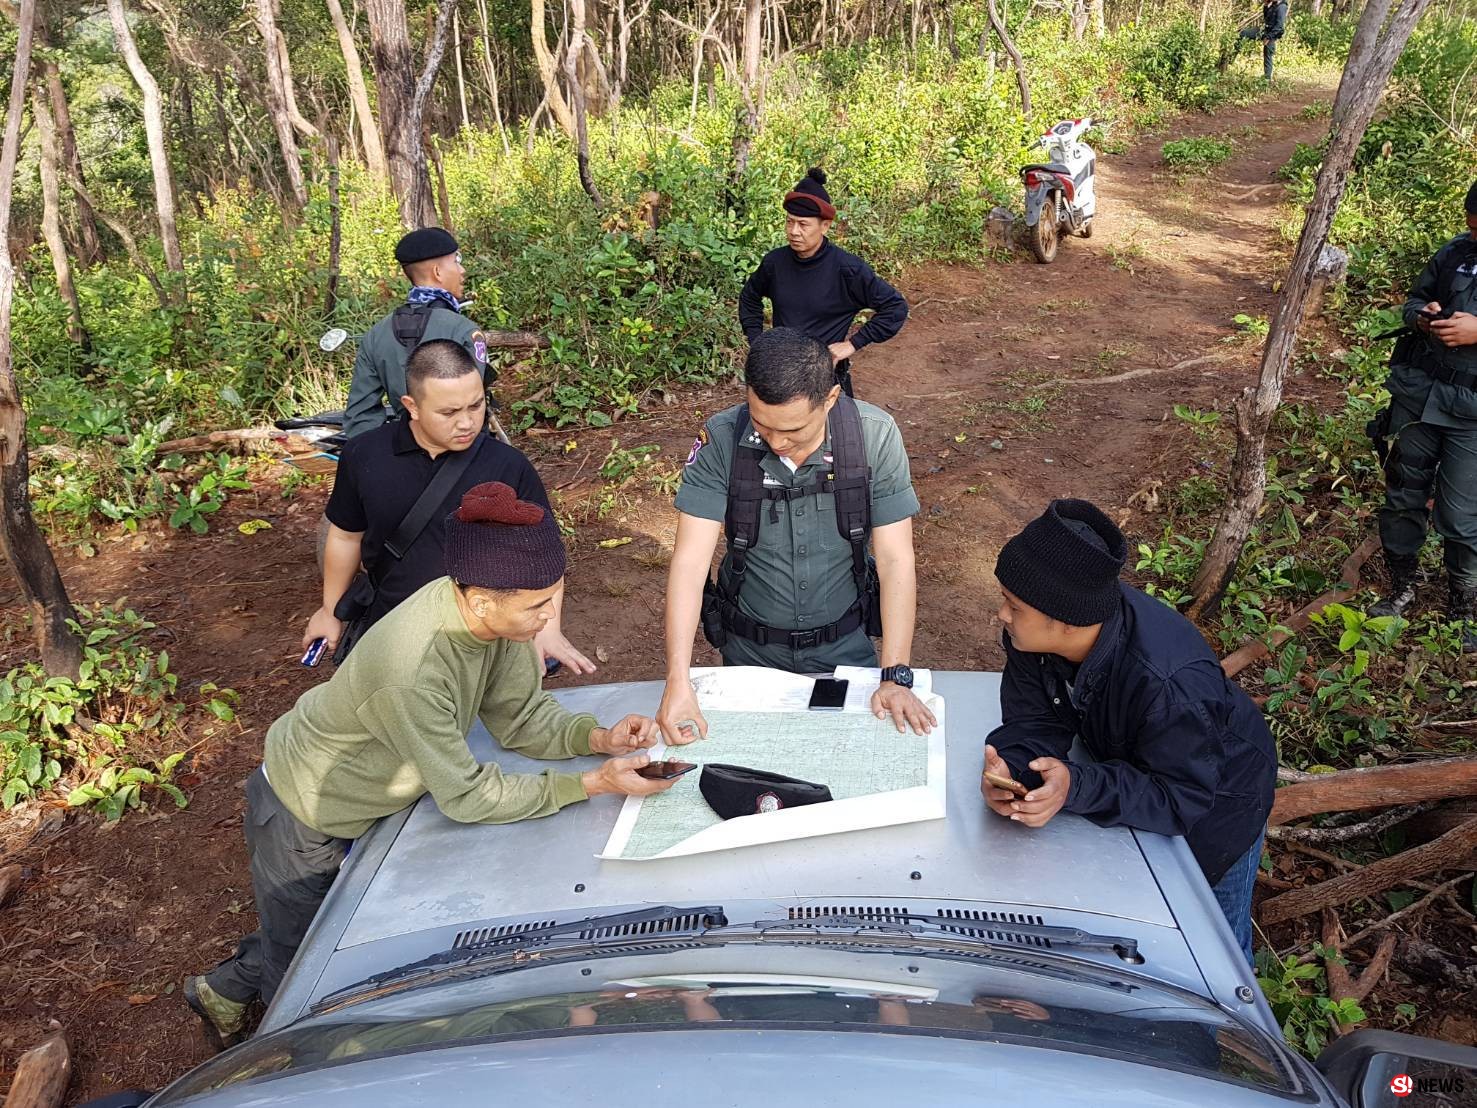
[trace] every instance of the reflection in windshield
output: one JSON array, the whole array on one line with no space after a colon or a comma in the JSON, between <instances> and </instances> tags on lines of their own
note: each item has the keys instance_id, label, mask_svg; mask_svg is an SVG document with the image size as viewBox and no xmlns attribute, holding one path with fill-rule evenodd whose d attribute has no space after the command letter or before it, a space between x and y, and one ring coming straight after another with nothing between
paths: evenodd
<instances>
[{"instance_id":1,"label":"reflection in windshield","mask_svg":"<svg viewBox=\"0 0 1477 1108\"><path fill-rule=\"evenodd\" d=\"M197 1069L167 1090L157 1102L162 1105L230 1085L308 1067L343 1064L366 1056L513 1036L609 1028L656 1029L678 1025L766 1024L868 1030L903 1028L1068 1049L1080 1047L1147 1064L1167 1065L1266 1087L1286 1088L1282 1070L1251 1033L1214 1010L1158 1007L1138 1012L1108 1012L1057 1005L1049 1007L1022 997L976 995L967 1004L830 988L726 981L714 987L648 987L611 989L486 1004L449 1014L306 1023L253 1041Z\"/></svg>"}]
</instances>

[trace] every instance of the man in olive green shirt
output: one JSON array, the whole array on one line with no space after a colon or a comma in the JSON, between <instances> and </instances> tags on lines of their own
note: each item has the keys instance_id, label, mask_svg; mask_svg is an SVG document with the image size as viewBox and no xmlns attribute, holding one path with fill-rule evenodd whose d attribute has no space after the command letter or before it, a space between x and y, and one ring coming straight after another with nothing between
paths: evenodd
<instances>
[{"instance_id":1,"label":"man in olive green shirt","mask_svg":"<svg viewBox=\"0 0 1477 1108\"><path fill-rule=\"evenodd\" d=\"M838 495L829 489L842 461L833 449L837 403L856 405L869 476L871 544L880 585L882 683L872 700L873 711L922 732L931 727L934 718L911 691L910 657L916 609L916 583L911 518L919 509L901 436L891 416L871 405L841 397L828 349L817 340L783 326L755 335L745 364L747 402L711 417L688 459L676 500L679 517L666 601L667 685L657 720L669 742L691 735L687 720L706 731L688 675L709 569L727 514L735 450L758 452L763 487L757 540L747 552L741 580L735 580L733 534L719 571L718 592L737 602L726 607L726 641L719 647L725 664L766 666L798 673L828 672L838 665L876 666L879 654L865 631L864 609L853 570L853 548L837 527Z\"/></svg>"},{"instance_id":2,"label":"man in olive green shirt","mask_svg":"<svg viewBox=\"0 0 1477 1108\"><path fill-rule=\"evenodd\" d=\"M449 575L424 586L371 628L330 681L307 692L266 734L264 767L248 780L245 829L260 927L214 970L186 980L184 994L216 1046L224 1047L244 1035L246 1006L257 997L269 1003L353 840L366 833L377 819L409 807L428 792L447 816L459 822L500 823L545 816L597 794L651 795L672 785L638 775L656 738L653 720L629 715L611 728L601 728L592 716L570 714L543 692L534 636L551 618L567 564L557 524L546 508L519 500L506 484L488 482L470 489L446 523L446 562ZM551 770L539 775L505 775L496 764L478 764L465 739L477 717L502 746L535 758L562 759L591 754L623 755L582 773Z\"/></svg>"},{"instance_id":3,"label":"man in olive green shirt","mask_svg":"<svg viewBox=\"0 0 1477 1108\"><path fill-rule=\"evenodd\" d=\"M485 381L487 366L487 341L485 333L460 311L466 276L455 237L440 227L424 227L408 233L397 244L395 255L411 284L406 302L376 322L359 342L344 418L344 434L350 438L379 426L403 412L402 397L407 394L406 369L409 356L421 342L442 339L457 342L473 356Z\"/></svg>"}]
</instances>

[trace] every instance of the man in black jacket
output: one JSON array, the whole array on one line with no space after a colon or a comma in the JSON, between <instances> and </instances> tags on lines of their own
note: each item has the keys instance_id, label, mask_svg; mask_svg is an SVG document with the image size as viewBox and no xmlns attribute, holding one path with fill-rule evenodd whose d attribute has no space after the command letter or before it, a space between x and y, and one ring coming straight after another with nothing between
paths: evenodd
<instances>
[{"instance_id":1,"label":"man in black jacket","mask_svg":"<svg viewBox=\"0 0 1477 1108\"><path fill-rule=\"evenodd\" d=\"M1285 33L1288 8L1287 0L1264 0L1261 15L1261 27L1252 26L1245 27L1240 31L1237 46L1244 40L1260 40L1263 44L1264 77L1267 82L1271 83L1273 72L1273 62L1277 42Z\"/></svg>"},{"instance_id":2,"label":"man in black jacket","mask_svg":"<svg viewBox=\"0 0 1477 1108\"><path fill-rule=\"evenodd\" d=\"M1169 835L1184 835L1247 958L1251 960L1251 894L1273 796L1277 763L1275 743L1258 707L1225 673L1192 623L1166 604L1118 581L1127 550L1121 531L1086 500L1057 500L1002 549L995 572L1005 598L1000 610L1007 656L1001 691L1002 725L988 737L985 771L1018 780L1030 790L1023 798L982 780L982 793L994 812L1030 827L1041 827L1060 810L1081 815L1102 826L1122 826ZM1092 760L1070 757L1074 739L1079 737Z\"/></svg>"},{"instance_id":3,"label":"man in black jacket","mask_svg":"<svg viewBox=\"0 0 1477 1108\"><path fill-rule=\"evenodd\" d=\"M825 188L825 171L813 167L784 199L787 244L768 253L740 291L739 320L749 342L764 330L764 298L772 301L772 326L791 328L827 344L835 364L838 382L849 397L854 395L850 374L850 358L865 346L891 339L901 328L908 315L908 304L899 292L875 274L867 262L831 243L827 236L837 213ZM852 334L856 314L865 309L874 310L874 317Z\"/></svg>"}]
</instances>

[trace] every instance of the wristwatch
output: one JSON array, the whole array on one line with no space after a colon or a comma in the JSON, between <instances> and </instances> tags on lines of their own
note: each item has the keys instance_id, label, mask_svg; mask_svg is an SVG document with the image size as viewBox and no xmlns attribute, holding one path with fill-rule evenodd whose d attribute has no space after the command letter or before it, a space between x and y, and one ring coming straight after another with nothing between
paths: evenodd
<instances>
[{"instance_id":1,"label":"wristwatch","mask_svg":"<svg viewBox=\"0 0 1477 1108\"><path fill-rule=\"evenodd\" d=\"M913 672L910 667L904 664L894 665L881 670L881 682L890 682L906 689L912 689L914 682Z\"/></svg>"}]
</instances>

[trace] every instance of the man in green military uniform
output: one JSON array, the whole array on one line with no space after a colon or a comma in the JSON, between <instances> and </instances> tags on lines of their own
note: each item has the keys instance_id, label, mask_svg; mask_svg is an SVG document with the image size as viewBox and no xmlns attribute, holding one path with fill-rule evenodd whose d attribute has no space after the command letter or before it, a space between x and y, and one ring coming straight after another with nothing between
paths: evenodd
<instances>
[{"instance_id":1,"label":"man in green military uniform","mask_svg":"<svg viewBox=\"0 0 1477 1108\"><path fill-rule=\"evenodd\" d=\"M868 635L880 621L882 682L870 704L875 712L923 734L936 721L911 690L910 657L917 603L911 518L919 509L902 440L894 420L882 410L842 395L826 345L795 330L779 326L752 340L745 368L748 401L711 417L688 459L676 500L679 518L666 599L667 684L657 718L669 741L680 741L687 720L707 731L688 677L698 619L727 664L765 666L799 673L828 672L838 665L876 666L879 654ZM728 548L715 583L708 576L721 530L727 531ZM875 556L875 578L865 557L868 539Z\"/></svg>"},{"instance_id":2,"label":"man in green military uniform","mask_svg":"<svg viewBox=\"0 0 1477 1108\"><path fill-rule=\"evenodd\" d=\"M1445 541L1449 619L1466 621L1463 631L1464 650L1477 651L1477 557L1477 186L1475 182L1465 198L1467 233L1442 246L1423 271L1405 305L1403 318L1413 330L1396 345L1388 380L1391 402L1381 434L1392 438L1386 465L1386 500L1379 517L1380 533L1391 580L1388 595L1370 610L1373 615L1400 615L1415 599L1419 552L1425 540L1429 520L1428 501L1435 498L1434 525Z\"/></svg>"},{"instance_id":3,"label":"man in green military uniform","mask_svg":"<svg viewBox=\"0 0 1477 1108\"><path fill-rule=\"evenodd\" d=\"M406 394L405 370L409 354L423 341L447 339L457 342L473 356L486 379L487 338L474 322L461 314L461 298L465 289L465 275L455 237L440 227L425 227L406 234L397 244L395 255L412 286L405 302L377 322L359 343L344 421L344 432L349 438L378 426L402 412L401 398Z\"/></svg>"}]
</instances>

